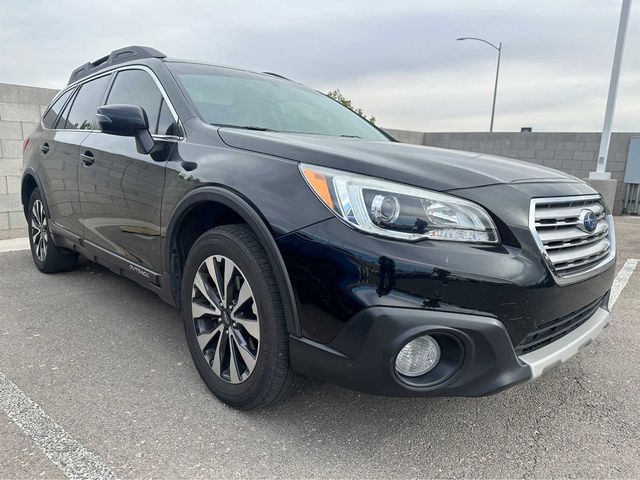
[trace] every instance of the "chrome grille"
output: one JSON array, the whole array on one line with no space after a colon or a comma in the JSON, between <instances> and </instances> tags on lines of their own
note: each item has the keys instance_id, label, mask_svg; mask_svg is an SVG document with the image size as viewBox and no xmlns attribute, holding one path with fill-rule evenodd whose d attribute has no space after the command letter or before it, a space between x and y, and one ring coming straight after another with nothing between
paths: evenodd
<instances>
[{"instance_id":1,"label":"chrome grille","mask_svg":"<svg viewBox=\"0 0 640 480\"><path fill-rule=\"evenodd\" d=\"M546 198L532 200L530 224L531 229L553 273L560 278L573 278L592 271L612 260L615 255L615 242L612 221L608 217L600 195ZM591 210L596 214L597 222L595 230L590 232L585 229L581 220L582 210Z\"/></svg>"}]
</instances>

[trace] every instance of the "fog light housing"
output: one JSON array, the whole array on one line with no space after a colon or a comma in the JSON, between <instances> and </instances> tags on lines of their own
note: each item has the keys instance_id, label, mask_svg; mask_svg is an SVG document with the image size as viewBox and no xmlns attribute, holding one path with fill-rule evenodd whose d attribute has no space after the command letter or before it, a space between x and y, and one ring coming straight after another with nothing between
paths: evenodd
<instances>
[{"instance_id":1,"label":"fog light housing","mask_svg":"<svg viewBox=\"0 0 640 480\"><path fill-rule=\"evenodd\" d=\"M407 343L398 354L396 358L395 365L396 371L403 376L412 377L417 377L425 374L432 370L439 362L441 355L440 345L432 336L426 335L414 339Z\"/></svg>"}]
</instances>

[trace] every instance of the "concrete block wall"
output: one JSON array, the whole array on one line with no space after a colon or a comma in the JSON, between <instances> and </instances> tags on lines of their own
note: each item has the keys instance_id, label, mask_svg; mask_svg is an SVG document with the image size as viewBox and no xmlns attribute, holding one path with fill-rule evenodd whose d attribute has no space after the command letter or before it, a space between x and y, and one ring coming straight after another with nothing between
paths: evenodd
<instances>
[{"instance_id":1,"label":"concrete block wall","mask_svg":"<svg viewBox=\"0 0 640 480\"><path fill-rule=\"evenodd\" d=\"M566 172L579 178L587 178L590 172L595 170L601 134L592 132L566 133L533 132L523 133L481 133L469 132L447 133L428 133L389 129L385 130L400 142L476 152L513 158L546 166ZM640 137L640 133L613 133L608 158L607 169L618 182L615 202L612 208L615 214L621 214L625 188L623 181L631 137Z\"/></svg>"},{"instance_id":2,"label":"concrete block wall","mask_svg":"<svg viewBox=\"0 0 640 480\"><path fill-rule=\"evenodd\" d=\"M56 90L0 83L0 239L23 237L27 235L26 225L20 199L20 184L22 169L22 147L23 141L35 128L44 110L56 93Z\"/></svg>"},{"instance_id":3,"label":"concrete block wall","mask_svg":"<svg viewBox=\"0 0 640 480\"><path fill-rule=\"evenodd\" d=\"M600 138L600 133L432 133L387 129L390 134L401 142L472 151L515 158L555 168L584 179L595 167ZM0 83L0 239L23 237L27 234L20 198L20 184L22 169L22 142L34 129L46 107L57 92L56 90ZM621 213L625 187L622 183L631 137L640 136L640 133L614 133L609 154L608 169L619 182L613 213Z\"/></svg>"}]
</instances>

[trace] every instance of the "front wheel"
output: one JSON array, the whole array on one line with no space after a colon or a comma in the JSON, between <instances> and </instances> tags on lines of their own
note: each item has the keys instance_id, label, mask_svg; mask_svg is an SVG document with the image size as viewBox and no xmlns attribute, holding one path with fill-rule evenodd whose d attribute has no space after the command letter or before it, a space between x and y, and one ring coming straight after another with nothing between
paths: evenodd
<instances>
[{"instance_id":1,"label":"front wheel","mask_svg":"<svg viewBox=\"0 0 640 480\"><path fill-rule=\"evenodd\" d=\"M39 270L45 273L55 273L73 270L76 266L78 257L78 253L67 249L56 246L52 241L50 230L50 220L47 214L40 191L36 188L32 193L30 199L27 212L27 220L30 246L33 259L36 266Z\"/></svg>"},{"instance_id":2,"label":"front wheel","mask_svg":"<svg viewBox=\"0 0 640 480\"><path fill-rule=\"evenodd\" d=\"M263 248L250 230L245 225L226 225L209 230L197 240L188 256L183 276L182 291L183 319L188 346L197 369L208 388L221 400L233 407L247 409L264 407L289 395L302 379L290 368L287 331L281 298L270 262Z\"/></svg>"}]
</instances>

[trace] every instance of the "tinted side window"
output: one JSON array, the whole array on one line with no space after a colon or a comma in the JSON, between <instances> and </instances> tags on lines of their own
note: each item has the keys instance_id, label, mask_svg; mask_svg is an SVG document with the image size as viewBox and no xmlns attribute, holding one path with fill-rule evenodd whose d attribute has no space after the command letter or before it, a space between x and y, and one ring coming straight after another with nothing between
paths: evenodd
<instances>
[{"instance_id":1,"label":"tinted side window","mask_svg":"<svg viewBox=\"0 0 640 480\"><path fill-rule=\"evenodd\" d=\"M161 108L163 101L161 93L152 77L147 72L140 70L123 70L118 73L108 97L107 104L126 104L137 105L143 108L147 115L149 123L149 129L152 134L157 133L158 121L161 115Z\"/></svg>"},{"instance_id":2,"label":"tinted side window","mask_svg":"<svg viewBox=\"0 0 640 480\"><path fill-rule=\"evenodd\" d=\"M73 98L65 106L63 111L60 115L58 119L57 123L55 127L57 129L71 129L76 127L70 125L68 120L69 112L74 101Z\"/></svg>"},{"instance_id":3,"label":"tinted side window","mask_svg":"<svg viewBox=\"0 0 640 480\"><path fill-rule=\"evenodd\" d=\"M178 135L176 126L176 122L167 104L163 99L159 117L158 122L157 134L162 135Z\"/></svg>"},{"instance_id":4,"label":"tinted side window","mask_svg":"<svg viewBox=\"0 0 640 480\"><path fill-rule=\"evenodd\" d=\"M71 95L75 89L71 89L59 97L53 104L45 114L42 120L44 127L48 129L52 129L59 114L65 103Z\"/></svg>"},{"instance_id":5,"label":"tinted side window","mask_svg":"<svg viewBox=\"0 0 640 480\"><path fill-rule=\"evenodd\" d=\"M77 129L97 129L96 112L98 107L101 103L105 89L109 80L109 74L86 83L81 86L79 91L76 96L64 126L60 123L60 128Z\"/></svg>"}]
</instances>

